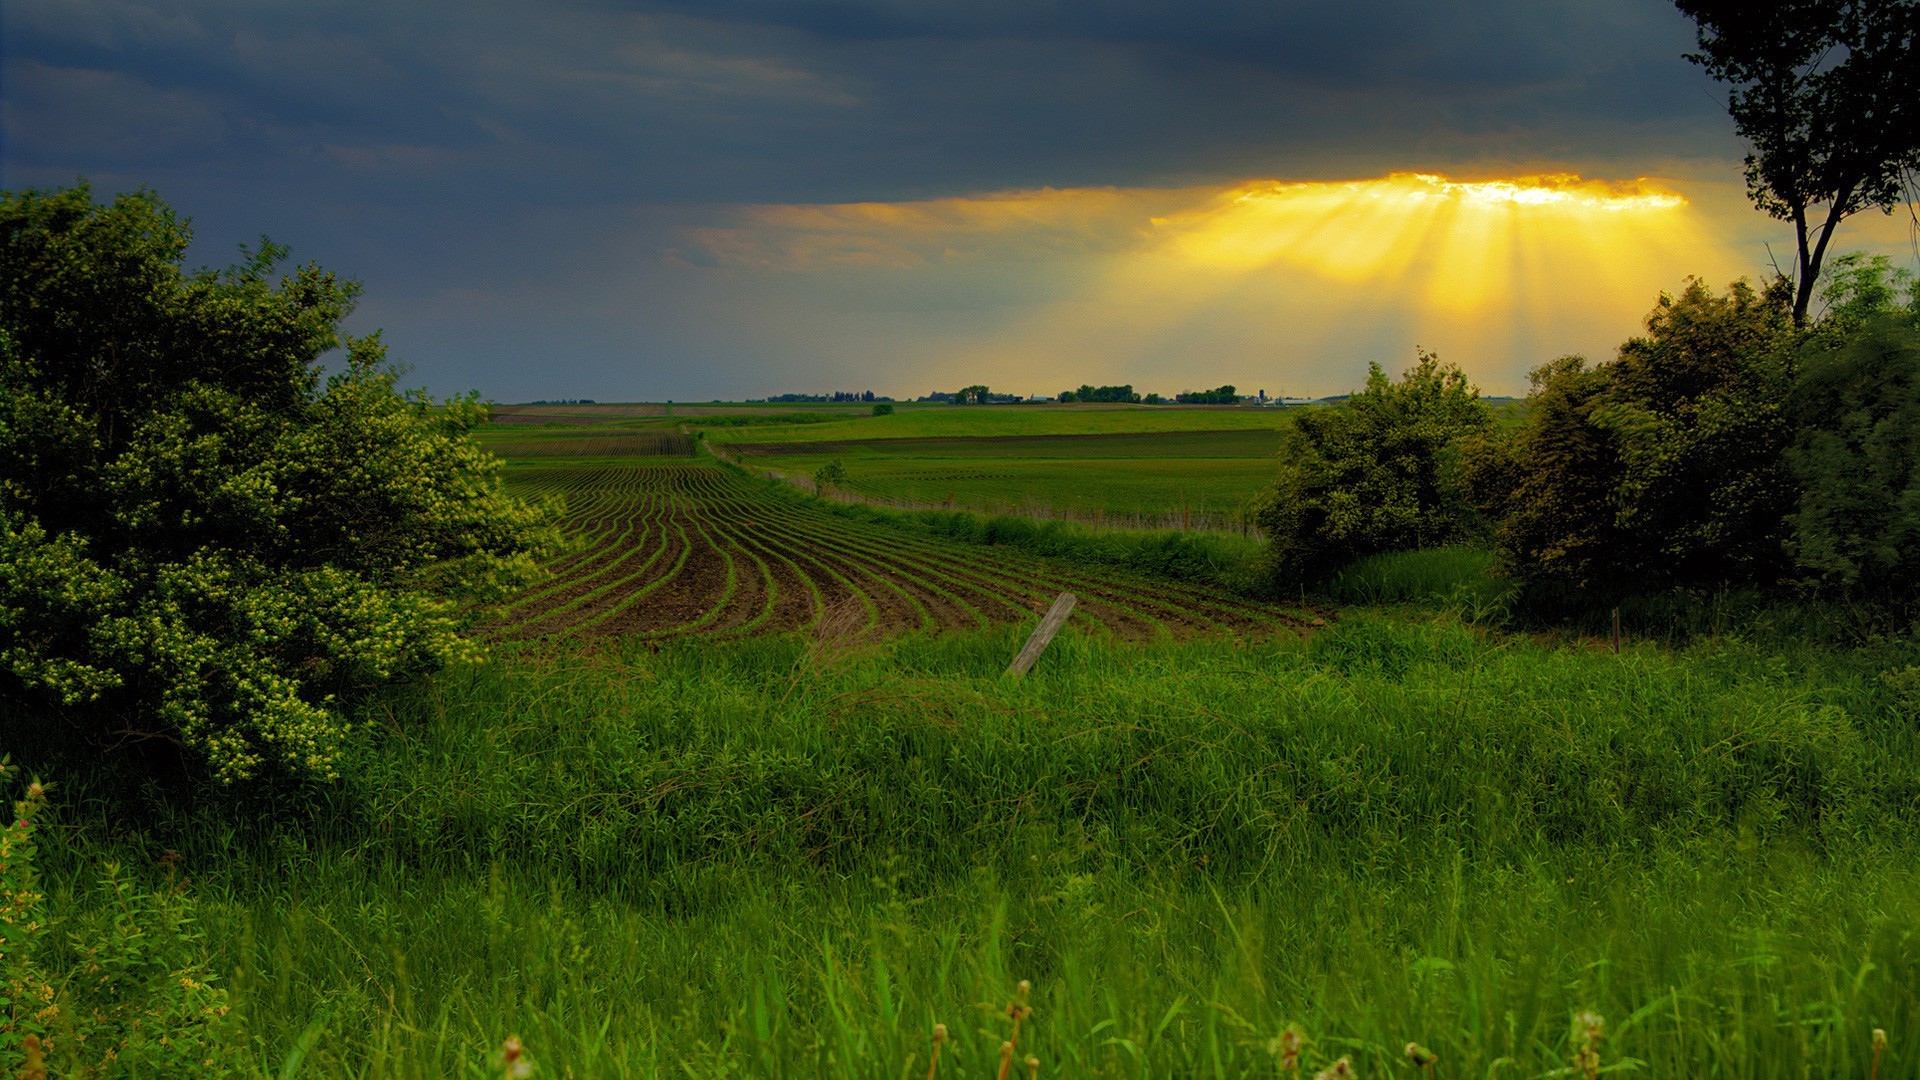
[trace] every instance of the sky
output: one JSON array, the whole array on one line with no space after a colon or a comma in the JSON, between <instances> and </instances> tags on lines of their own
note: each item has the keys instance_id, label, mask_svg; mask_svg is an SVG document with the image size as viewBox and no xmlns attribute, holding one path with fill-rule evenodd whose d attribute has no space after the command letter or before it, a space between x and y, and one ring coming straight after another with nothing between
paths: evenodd
<instances>
[{"instance_id":1,"label":"sky","mask_svg":"<svg viewBox=\"0 0 1920 1080\"><path fill-rule=\"evenodd\" d=\"M1716 287L1791 263L1791 232L1747 203L1738 141L1715 83L1685 60L1693 26L1665 0L1266 0L685 0L681 2L341 3L324 0L7 0L0 17L0 187L62 187L85 177L100 198L145 185L193 222L192 265L227 265L262 234L365 286L347 330L381 335L413 385L498 399L709 400L846 389L909 397L978 383L1021 395L1124 381L1162 394L1223 384L1300 397L1345 392L1363 381L1370 361L1397 372L1427 349L1464 368L1488 394L1524 394L1529 369L1568 352L1608 359L1662 293L1697 275ZM1869 212L1848 222L1836 244L1916 264L1911 219Z\"/></svg>"}]
</instances>

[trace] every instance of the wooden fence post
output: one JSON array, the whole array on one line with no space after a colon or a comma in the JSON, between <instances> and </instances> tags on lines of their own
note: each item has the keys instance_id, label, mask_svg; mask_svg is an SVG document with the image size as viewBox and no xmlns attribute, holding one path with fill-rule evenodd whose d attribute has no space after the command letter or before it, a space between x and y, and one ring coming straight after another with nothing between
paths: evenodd
<instances>
[{"instance_id":1,"label":"wooden fence post","mask_svg":"<svg viewBox=\"0 0 1920 1080\"><path fill-rule=\"evenodd\" d=\"M1077 601L1073 593L1063 593L1059 595L1007 670L1007 674L1018 677L1024 675L1033 665L1069 616Z\"/></svg>"}]
</instances>

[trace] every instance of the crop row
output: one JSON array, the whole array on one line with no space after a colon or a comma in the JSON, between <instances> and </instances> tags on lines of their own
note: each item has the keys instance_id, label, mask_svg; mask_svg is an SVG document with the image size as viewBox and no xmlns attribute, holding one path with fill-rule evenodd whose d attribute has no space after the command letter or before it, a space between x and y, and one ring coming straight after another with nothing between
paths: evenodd
<instances>
[{"instance_id":1,"label":"crop row","mask_svg":"<svg viewBox=\"0 0 1920 1080\"><path fill-rule=\"evenodd\" d=\"M497 629L512 636L613 635L642 638L693 635L732 636L815 627L828 618L846 633L870 633L985 625L1025 620L1064 590L1080 596L1077 618L1131 639L1223 631L1270 631L1292 624L1292 617L1247 600L1207 589L1043 559L1020 552L942 541L837 517L707 461L665 461L545 466L515 470L515 485L529 494L562 495L572 550L552 563L553 577L509 606Z\"/></svg>"}]
</instances>

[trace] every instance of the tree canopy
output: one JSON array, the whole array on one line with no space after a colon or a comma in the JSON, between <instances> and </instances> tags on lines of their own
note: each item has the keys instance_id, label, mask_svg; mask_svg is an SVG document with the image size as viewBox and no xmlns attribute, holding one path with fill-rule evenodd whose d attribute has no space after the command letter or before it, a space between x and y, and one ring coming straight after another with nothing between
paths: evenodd
<instances>
[{"instance_id":1,"label":"tree canopy","mask_svg":"<svg viewBox=\"0 0 1920 1080\"><path fill-rule=\"evenodd\" d=\"M437 403L418 392L400 393L377 336L348 340L338 330L359 289L310 264L272 280L284 252L267 241L227 272L182 270L189 230L159 199L144 190L100 205L86 188L0 193L0 696L24 699L29 714L76 726L104 745L156 739L179 746L224 782L272 772L315 779L335 775L353 730L342 705L354 690L475 654L463 632L474 606L532 578L548 511L508 496L495 460L466 437L485 412L473 397ZM323 378L320 357L345 345L338 372Z\"/></svg>"},{"instance_id":2,"label":"tree canopy","mask_svg":"<svg viewBox=\"0 0 1920 1080\"><path fill-rule=\"evenodd\" d=\"M1676 0L1677 7L1697 23L1699 51L1687 56L1729 87L1728 110L1740 135L1752 146L1745 165L1749 194L1758 208L1794 226L1797 245L1797 287L1791 312L1796 325L1803 324L1834 230L1843 219L1872 206L1890 210L1910 197L1920 166L1920 64L1914 50L1920 43L1920 0Z\"/></svg>"}]
</instances>

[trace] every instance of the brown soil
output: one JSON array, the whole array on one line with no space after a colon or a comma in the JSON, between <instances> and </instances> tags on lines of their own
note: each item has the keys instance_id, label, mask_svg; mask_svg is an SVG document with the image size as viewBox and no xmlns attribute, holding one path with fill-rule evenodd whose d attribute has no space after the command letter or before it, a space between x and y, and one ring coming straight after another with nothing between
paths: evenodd
<instances>
[{"instance_id":1,"label":"brown soil","mask_svg":"<svg viewBox=\"0 0 1920 1080\"><path fill-rule=\"evenodd\" d=\"M660 461L596 470L541 474L543 490L566 490L580 511L568 525L602 546L557 562L561 575L503 617L495 632L517 637L563 634L598 636L724 635L787 631L818 625L828 612L836 634L854 613L862 635L1032 620L1063 590L1080 596L1075 618L1128 640L1213 633L1275 633L1306 625L1311 616L1265 608L1219 592L1045 559L1021 552L906 536L882 526L866 526L779 499L730 472L704 464ZM665 548L644 572L635 573L652 551ZM729 563L735 579L732 594L727 591Z\"/></svg>"}]
</instances>

